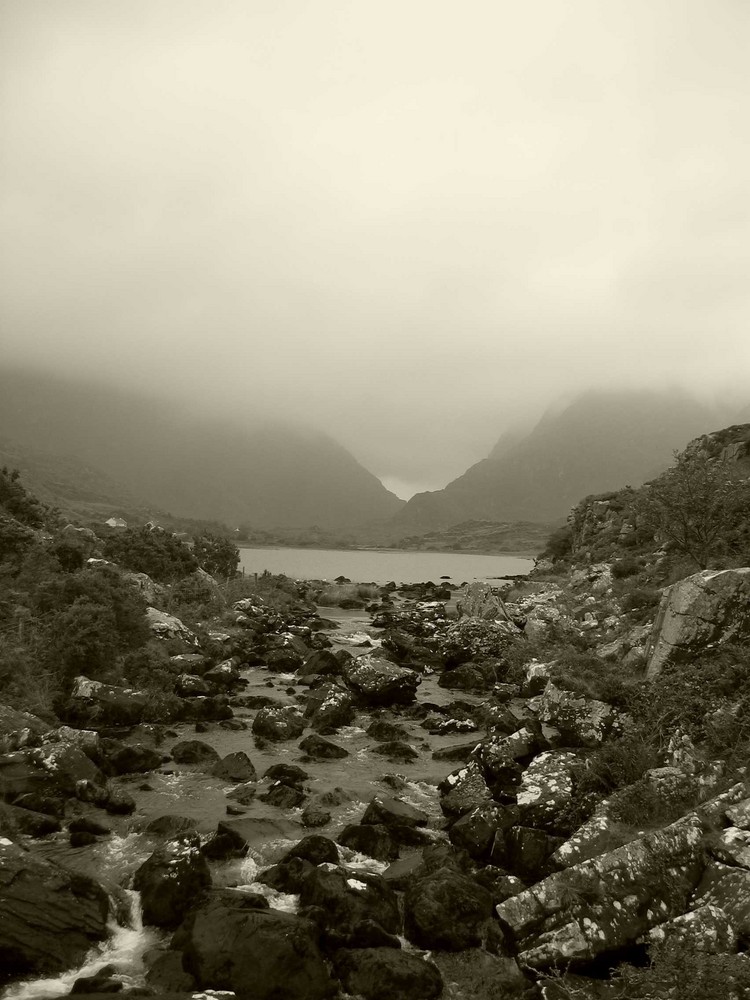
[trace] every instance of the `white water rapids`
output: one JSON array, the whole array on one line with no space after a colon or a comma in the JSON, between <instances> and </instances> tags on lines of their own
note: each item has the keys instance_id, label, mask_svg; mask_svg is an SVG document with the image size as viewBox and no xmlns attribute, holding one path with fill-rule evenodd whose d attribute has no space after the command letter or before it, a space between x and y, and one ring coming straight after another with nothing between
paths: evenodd
<instances>
[{"instance_id":1,"label":"white water rapids","mask_svg":"<svg viewBox=\"0 0 750 1000\"><path fill-rule=\"evenodd\" d=\"M162 935L154 928L144 928L142 920L139 894L133 891L125 891L131 902L130 913L130 926L120 926L112 917L109 926L110 936L99 946L91 950L79 967L50 978L29 980L11 985L1 995L3 1000L47 1000L68 995L77 979L94 975L106 966L113 966L113 977L123 982L124 987L143 986L145 969L142 956L150 949L159 944Z\"/></svg>"}]
</instances>

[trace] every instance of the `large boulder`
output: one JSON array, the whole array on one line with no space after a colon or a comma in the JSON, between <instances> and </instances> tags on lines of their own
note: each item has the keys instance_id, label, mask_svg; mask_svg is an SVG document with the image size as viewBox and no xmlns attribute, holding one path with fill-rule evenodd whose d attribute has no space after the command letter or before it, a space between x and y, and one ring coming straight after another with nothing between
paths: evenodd
<instances>
[{"instance_id":1,"label":"large boulder","mask_svg":"<svg viewBox=\"0 0 750 1000\"><path fill-rule=\"evenodd\" d=\"M196 635L178 618L153 607L147 607L146 612L147 623L150 630L156 638L166 640L179 640L192 646L198 645Z\"/></svg>"},{"instance_id":2,"label":"large boulder","mask_svg":"<svg viewBox=\"0 0 750 1000\"><path fill-rule=\"evenodd\" d=\"M81 675L75 678L69 699L62 710L62 716L67 722L84 728L89 727L100 728L112 726L134 726L142 721L153 697L146 692L103 683Z\"/></svg>"},{"instance_id":3,"label":"large boulder","mask_svg":"<svg viewBox=\"0 0 750 1000\"><path fill-rule=\"evenodd\" d=\"M705 570L678 582L667 589L663 595L647 651L647 678L656 677L666 664L689 661L708 647L729 641L739 640L750 636L750 567L717 571Z\"/></svg>"},{"instance_id":4,"label":"large boulder","mask_svg":"<svg viewBox=\"0 0 750 1000\"><path fill-rule=\"evenodd\" d=\"M493 935L493 900L490 892L459 871L446 866L414 880L408 886L404 900L404 924L406 937L420 948L457 951L485 944Z\"/></svg>"},{"instance_id":5,"label":"large boulder","mask_svg":"<svg viewBox=\"0 0 750 1000\"><path fill-rule=\"evenodd\" d=\"M380 876L363 872L354 873L340 868L331 870L319 867L311 870L302 883L300 895L300 912L314 920L319 927L324 945L331 948L343 946L368 947L384 942L388 936L398 934L402 928L397 895Z\"/></svg>"},{"instance_id":6,"label":"large boulder","mask_svg":"<svg viewBox=\"0 0 750 1000\"><path fill-rule=\"evenodd\" d=\"M515 939L520 963L536 969L579 961L589 961L599 955L634 943L654 927L683 913L699 877L702 864L703 825L699 817L690 814L668 827L645 835L615 850L556 873L497 906L497 915Z\"/></svg>"},{"instance_id":7,"label":"large boulder","mask_svg":"<svg viewBox=\"0 0 750 1000\"><path fill-rule=\"evenodd\" d=\"M50 728L48 724L34 715L0 704L0 753L7 753L29 746L38 745L42 737Z\"/></svg>"},{"instance_id":8,"label":"large boulder","mask_svg":"<svg viewBox=\"0 0 750 1000\"><path fill-rule=\"evenodd\" d=\"M344 666L345 680L367 705L411 704L415 699L416 690L421 681L420 675L409 669L397 666L389 661L371 654L366 654L353 659Z\"/></svg>"},{"instance_id":9,"label":"large boulder","mask_svg":"<svg viewBox=\"0 0 750 1000\"><path fill-rule=\"evenodd\" d=\"M602 743L606 737L616 729L619 720L616 711L608 704L599 700L578 696L549 683L538 700L538 717L541 722L549 724L559 730L562 739L570 746L594 747Z\"/></svg>"},{"instance_id":10,"label":"large boulder","mask_svg":"<svg viewBox=\"0 0 750 1000\"><path fill-rule=\"evenodd\" d=\"M72 872L28 853L6 839L0 840L0 980L29 975L56 974L80 963L93 945L108 936L107 924L110 908L109 897L100 885L85 875Z\"/></svg>"},{"instance_id":11,"label":"large boulder","mask_svg":"<svg viewBox=\"0 0 750 1000\"><path fill-rule=\"evenodd\" d=\"M463 596L457 604L457 610L459 617L475 618L484 621L510 620L508 614L502 601L489 584L477 581L466 586Z\"/></svg>"},{"instance_id":12,"label":"large boulder","mask_svg":"<svg viewBox=\"0 0 750 1000\"><path fill-rule=\"evenodd\" d=\"M334 683L325 683L310 692L306 698L305 711L305 716L309 721L312 728L321 733L333 733L339 728L353 723L355 716L354 698L350 692Z\"/></svg>"},{"instance_id":13,"label":"large boulder","mask_svg":"<svg viewBox=\"0 0 750 1000\"><path fill-rule=\"evenodd\" d=\"M417 954L405 952L397 948L378 947L374 948L343 950L335 956L335 969L347 993L369 1000L433 1000L441 995L443 987L442 977L434 965Z\"/></svg>"},{"instance_id":14,"label":"large boulder","mask_svg":"<svg viewBox=\"0 0 750 1000\"><path fill-rule=\"evenodd\" d=\"M252 730L255 736L276 742L294 739L301 735L305 727L305 722L299 710L291 706L283 706L274 708L261 708L253 721Z\"/></svg>"},{"instance_id":15,"label":"large boulder","mask_svg":"<svg viewBox=\"0 0 750 1000\"><path fill-rule=\"evenodd\" d=\"M334 993L335 989L317 942L317 931L312 923L295 915L268 909L245 905L242 895L238 893L235 900L229 900L226 893L199 908L189 923L184 951L184 966L195 978L199 987L234 991L237 996L263 1000L319 1000Z\"/></svg>"},{"instance_id":16,"label":"large boulder","mask_svg":"<svg viewBox=\"0 0 750 1000\"><path fill-rule=\"evenodd\" d=\"M584 762L573 753L564 751L549 751L535 757L523 774L517 796L517 803L521 811L521 822L529 826L555 830L559 813L572 801L575 775L584 769Z\"/></svg>"},{"instance_id":17,"label":"large boulder","mask_svg":"<svg viewBox=\"0 0 750 1000\"><path fill-rule=\"evenodd\" d=\"M207 862L200 851L200 841L196 834L187 833L168 842L148 858L135 873L132 887L140 892L144 923L162 927L176 927L184 918L188 910L195 904L197 895L211 884L211 877Z\"/></svg>"}]
</instances>

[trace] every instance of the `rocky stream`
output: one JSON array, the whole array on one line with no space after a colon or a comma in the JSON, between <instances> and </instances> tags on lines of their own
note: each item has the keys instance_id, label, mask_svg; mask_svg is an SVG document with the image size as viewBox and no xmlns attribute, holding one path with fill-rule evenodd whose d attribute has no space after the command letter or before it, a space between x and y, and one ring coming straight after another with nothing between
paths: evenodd
<instances>
[{"instance_id":1,"label":"rocky stream","mask_svg":"<svg viewBox=\"0 0 750 1000\"><path fill-rule=\"evenodd\" d=\"M613 706L557 688L545 663L529 662L521 682L505 679L503 652L561 618L561 587L544 583L519 588L506 605L484 584L459 594L431 584L387 594L367 611L313 610L301 601L283 615L253 597L238 602L212 637L225 659L207 657L181 622L152 608L153 634L184 641L185 651L172 657L183 708L175 719L144 723L145 694L78 678L61 727L9 709L0 709L0 957L2 1000L38 1000L75 993L185 997L225 991L250 1000L304 1000L340 996L401 1000L562 996L545 978L549 971L569 966L606 984L605 962L669 935L691 942L714 940L731 950L750 929L750 784L721 785L719 770L698 763L677 733L668 762L650 777L666 796L687 783L699 789L701 803L663 828L638 830L610 817L606 802L573 832L563 819L590 750L628 727Z\"/></svg>"}]
</instances>

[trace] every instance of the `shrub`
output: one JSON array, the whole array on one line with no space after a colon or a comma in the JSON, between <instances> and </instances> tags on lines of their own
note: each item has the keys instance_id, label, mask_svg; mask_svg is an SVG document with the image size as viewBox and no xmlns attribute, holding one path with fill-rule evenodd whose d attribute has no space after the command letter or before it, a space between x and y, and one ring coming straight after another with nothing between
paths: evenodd
<instances>
[{"instance_id":1,"label":"shrub","mask_svg":"<svg viewBox=\"0 0 750 1000\"><path fill-rule=\"evenodd\" d=\"M634 575L640 572L641 568L640 562L631 556L626 556L612 563L611 572L614 579L623 579Z\"/></svg>"},{"instance_id":2,"label":"shrub","mask_svg":"<svg viewBox=\"0 0 750 1000\"><path fill-rule=\"evenodd\" d=\"M567 559L571 555L573 540L573 532L571 526L566 524L553 532L548 538L542 557L550 558L554 561Z\"/></svg>"},{"instance_id":3,"label":"shrub","mask_svg":"<svg viewBox=\"0 0 750 1000\"><path fill-rule=\"evenodd\" d=\"M205 533L195 538L193 552L199 567L213 576L229 579L236 575L240 557L238 548L230 539L209 533Z\"/></svg>"},{"instance_id":4,"label":"shrub","mask_svg":"<svg viewBox=\"0 0 750 1000\"><path fill-rule=\"evenodd\" d=\"M141 527L126 529L118 533L107 536L104 540L104 554L106 558L132 571L145 573L158 582L171 582L187 576L198 568L198 562L187 545L167 531Z\"/></svg>"}]
</instances>

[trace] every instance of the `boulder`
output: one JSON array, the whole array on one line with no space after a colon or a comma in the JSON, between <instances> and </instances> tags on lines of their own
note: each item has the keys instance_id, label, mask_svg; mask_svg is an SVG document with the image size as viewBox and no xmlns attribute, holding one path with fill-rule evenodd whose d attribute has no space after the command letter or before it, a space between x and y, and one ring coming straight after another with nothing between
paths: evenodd
<instances>
[{"instance_id":1,"label":"boulder","mask_svg":"<svg viewBox=\"0 0 750 1000\"><path fill-rule=\"evenodd\" d=\"M458 617L474 618L483 621L509 620L508 614L502 601L489 584L479 581L467 585L463 594L457 605Z\"/></svg>"},{"instance_id":2,"label":"boulder","mask_svg":"<svg viewBox=\"0 0 750 1000\"><path fill-rule=\"evenodd\" d=\"M717 571L705 570L677 582L664 592L651 636L647 646L647 678L655 678L666 664L690 661L709 647L729 641L739 641L750 636L750 567Z\"/></svg>"},{"instance_id":3,"label":"boulder","mask_svg":"<svg viewBox=\"0 0 750 1000\"><path fill-rule=\"evenodd\" d=\"M703 827L699 817L688 816L665 828L645 835L615 850L556 873L497 906L499 920L515 938L520 963L535 968L543 968L575 961L590 961L598 955L627 946L655 927L683 913L700 874Z\"/></svg>"},{"instance_id":4,"label":"boulder","mask_svg":"<svg viewBox=\"0 0 750 1000\"><path fill-rule=\"evenodd\" d=\"M547 751L534 758L522 775L516 798L521 814L521 822L526 825L556 830L558 814L572 802L575 776L584 769L584 762L573 753L564 751Z\"/></svg>"},{"instance_id":5,"label":"boulder","mask_svg":"<svg viewBox=\"0 0 750 1000\"><path fill-rule=\"evenodd\" d=\"M182 673L175 679L175 692L179 697L186 698L205 696L211 694L211 688L207 682L201 677L197 675Z\"/></svg>"},{"instance_id":6,"label":"boulder","mask_svg":"<svg viewBox=\"0 0 750 1000\"><path fill-rule=\"evenodd\" d=\"M520 777L521 770L518 763L532 757L543 748L544 743L540 732L526 726L508 735L492 735L478 743L472 755L488 782L503 782L516 776Z\"/></svg>"},{"instance_id":7,"label":"boulder","mask_svg":"<svg viewBox=\"0 0 750 1000\"><path fill-rule=\"evenodd\" d=\"M334 683L325 683L308 694L305 707L305 716L309 721L312 728L321 733L332 733L343 726L350 725L355 719L355 708L354 699L351 693Z\"/></svg>"},{"instance_id":8,"label":"boulder","mask_svg":"<svg viewBox=\"0 0 750 1000\"><path fill-rule=\"evenodd\" d=\"M492 802L492 796L478 763L472 760L469 764L449 774L439 786L441 808L446 816L455 817L465 814L478 807Z\"/></svg>"},{"instance_id":9,"label":"boulder","mask_svg":"<svg viewBox=\"0 0 750 1000\"><path fill-rule=\"evenodd\" d=\"M289 705L276 708L262 708L257 714L253 722L252 731L255 735L276 742L294 739L301 735L305 727L305 722L299 710Z\"/></svg>"},{"instance_id":10,"label":"boulder","mask_svg":"<svg viewBox=\"0 0 750 1000\"><path fill-rule=\"evenodd\" d=\"M349 752L342 747L316 734L310 734L301 741L299 745L300 750L309 757L316 760L327 760L342 759L349 756Z\"/></svg>"},{"instance_id":11,"label":"boulder","mask_svg":"<svg viewBox=\"0 0 750 1000\"><path fill-rule=\"evenodd\" d=\"M315 866L325 863L331 863L337 865L339 861L339 853L336 844L328 838L321 835L312 834L305 837L292 847L282 859L282 863L295 858L304 860Z\"/></svg>"},{"instance_id":12,"label":"boulder","mask_svg":"<svg viewBox=\"0 0 750 1000\"><path fill-rule=\"evenodd\" d=\"M731 954L737 951L737 933L727 913L719 907L711 904L707 904L651 929L646 939L653 945L678 945L693 952L698 951L720 954Z\"/></svg>"},{"instance_id":13,"label":"boulder","mask_svg":"<svg viewBox=\"0 0 750 1000\"><path fill-rule=\"evenodd\" d=\"M302 676L307 677L318 675L339 676L341 673L341 663L332 651L326 649L322 649L311 653L297 669L297 673Z\"/></svg>"},{"instance_id":14,"label":"boulder","mask_svg":"<svg viewBox=\"0 0 750 1000\"><path fill-rule=\"evenodd\" d=\"M356 852L381 861L392 861L397 859L399 855L399 849L390 829L383 824L349 824L338 836L338 843Z\"/></svg>"},{"instance_id":15,"label":"boulder","mask_svg":"<svg viewBox=\"0 0 750 1000\"><path fill-rule=\"evenodd\" d=\"M384 743L378 744L372 747L372 752L395 762L407 763L418 759L419 755L417 751L410 745L401 741L391 741Z\"/></svg>"},{"instance_id":16,"label":"boulder","mask_svg":"<svg viewBox=\"0 0 750 1000\"><path fill-rule=\"evenodd\" d=\"M346 681L358 696L368 705L411 704L415 699L416 690L421 681L420 675L407 668L399 667L389 661L371 654L366 654L350 660L343 668Z\"/></svg>"},{"instance_id":17,"label":"boulder","mask_svg":"<svg viewBox=\"0 0 750 1000\"><path fill-rule=\"evenodd\" d=\"M506 807L493 802L487 802L462 815L450 828L449 837L452 844L465 851L473 860L482 861L494 856L499 852L501 857L504 853L504 830L512 826L518 817L518 810Z\"/></svg>"},{"instance_id":18,"label":"boulder","mask_svg":"<svg viewBox=\"0 0 750 1000\"><path fill-rule=\"evenodd\" d=\"M227 755L212 766L211 775L232 783L239 782L243 783L256 781L257 776L255 768L247 754L243 751L237 751Z\"/></svg>"},{"instance_id":19,"label":"boulder","mask_svg":"<svg viewBox=\"0 0 750 1000\"><path fill-rule=\"evenodd\" d=\"M152 699L147 692L104 683L81 676L75 678L69 699L61 711L63 717L67 722L84 728L127 727L136 725L142 721Z\"/></svg>"},{"instance_id":20,"label":"boulder","mask_svg":"<svg viewBox=\"0 0 750 1000\"><path fill-rule=\"evenodd\" d=\"M200 841L197 835L188 833L168 842L148 858L135 873L132 887L140 892L144 923L167 928L176 927L195 904L197 896L211 884L210 872L206 861L200 851Z\"/></svg>"},{"instance_id":21,"label":"boulder","mask_svg":"<svg viewBox=\"0 0 750 1000\"><path fill-rule=\"evenodd\" d=\"M380 876L362 872L353 873L342 869L327 870L325 866L311 869L300 889L300 913L314 919L320 930L325 948L335 948L343 946L366 947L384 935L397 935L401 930L401 920L397 896Z\"/></svg>"},{"instance_id":22,"label":"boulder","mask_svg":"<svg viewBox=\"0 0 750 1000\"><path fill-rule=\"evenodd\" d=\"M455 951L484 945L490 936L497 938L497 933L493 934L493 900L489 891L458 871L450 867L443 867L415 880L408 886L404 899L404 920L405 934L409 941L422 948Z\"/></svg>"},{"instance_id":23,"label":"boulder","mask_svg":"<svg viewBox=\"0 0 750 1000\"><path fill-rule=\"evenodd\" d=\"M362 824L381 824L395 828L405 828L426 827L429 818L426 813L399 798L380 796L375 796L370 802L361 820Z\"/></svg>"},{"instance_id":24,"label":"boulder","mask_svg":"<svg viewBox=\"0 0 750 1000\"><path fill-rule=\"evenodd\" d=\"M0 802L0 836L13 839L24 834L36 838L61 831L61 824L59 819L53 816L2 802Z\"/></svg>"},{"instance_id":25,"label":"boulder","mask_svg":"<svg viewBox=\"0 0 750 1000\"><path fill-rule=\"evenodd\" d=\"M49 729L49 725L34 715L0 704L0 753L4 754L30 746L38 745L42 737Z\"/></svg>"},{"instance_id":26,"label":"boulder","mask_svg":"<svg viewBox=\"0 0 750 1000\"><path fill-rule=\"evenodd\" d=\"M617 723L618 717L613 707L604 702L575 695L549 683L538 701L538 717L541 722L554 726L560 733L562 739L568 746L594 747L599 745L613 730Z\"/></svg>"},{"instance_id":27,"label":"boulder","mask_svg":"<svg viewBox=\"0 0 750 1000\"><path fill-rule=\"evenodd\" d=\"M693 909L709 906L716 907L729 919L734 931L742 938L747 938L750 933L750 872L747 868L724 864L713 859L706 867L692 901Z\"/></svg>"},{"instance_id":28,"label":"boulder","mask_svg":"<svg viewBox=\"0 0 750 1000\"><path fill-rule=\"evenodd\" d=\"M204 672L202 679L216 688L225 689L232 688L241 679L240 662L237 658L230 658L219 663Z\"/></svg>"},{"instance_id":29,"label":"boulder","mask_svg":"<svg viewBox=\"0 0 750 1000\"><path fill-rule=\"evenodd\" d=\"M320 1000L336 992L318 944L316 927L309 921L294 915L274 910L243 906L240 894L232 904L224 896L219 900L210 900L198 909L189 923L184 951L184 968L194 976L199 987L234 991L239 997L251 997L255 1000Z\"/></svg>"},{"instance_id":30,"label":"boulder","mask_svg":"<svg viewBox=\"0 0 750 1000\"><path fill-rule=\"evenodd\" d=\"M440 676L438 682L439 687L450 690L458 690L480 692L488 691L498 679L497 671L492 661L479 661L467 662L443 671Z\"/></svg>"},{"instance_id":31,"label":"boulder","mask_svg":"<svg viewBox=\"0 0 750 1000\"><path fill-rule=\"evenodd\" d=\"M109 896L100 885L85 875L73 872L28 853L6 839L0 840L0 979L43 974L54 975L80 964L93 945L108 936Z\"/></svg>"},{"instance_id":32,"label":"boulder","mask_svg":"<svg viewBox=\"0 0 750 1000\"><path fill-rule=\"evenodd\" d=\"M198 645L196 636L181 620L174 616L153 607L147 607L146 612L147 623L150 630L156 638L164 640L179 640L193 646Z\"/></svg>"},{"instance_id":33,"label":"boulder","mask_svg":"<svg viewBox=\"0 0 750 1000\"><path fill-rule=\"evenodd\" d=\"M109 775L120 775L136 773L144 773L160 767L162 762L162 754L155 750L142 744L126 744L117 740L103 739L100 742L100 755L103 767Z\"/></svg>"},{"instance_id":34,"label":"boulder","mask_svg":"<svg viewBox=\"0 0 750 1000\"><path fill-rule=\"evenodd\" d=\"M414 953L408 953L396 948L377 947L362 949L347 949L337 953L334 959L336 973L347 993L369 1000L433 1000L441 995L443 988L442 977L433 963Z\"/></svg>"},{"instance_id":35,"label":"boulder","mask_svg":"<svg viewBox=\"0 0 750 1000\"><path fill-rule=\"evenodd\" d=\"M221 759L219 754L211 745L199 740L186 740L179 742L172 747L171 754L174 761L179 764L190 765L192 770L196 770L211 773Z\"/></svg>"}]
</instances>

